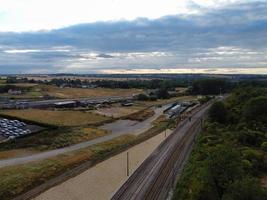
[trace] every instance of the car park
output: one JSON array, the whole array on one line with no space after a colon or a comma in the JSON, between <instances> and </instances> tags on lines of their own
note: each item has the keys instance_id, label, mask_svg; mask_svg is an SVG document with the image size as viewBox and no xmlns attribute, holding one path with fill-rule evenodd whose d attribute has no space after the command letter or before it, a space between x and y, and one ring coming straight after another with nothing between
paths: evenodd
<instances>
[{"instance_id":1,"label":"car park","mask_svg":"<svg viewBox=\"0 0 267 200\"><path fill-rule=\"evenodd\" d=\"M23 136L32 133L31 130L23 128L27 125L27 124L18 120L12 120L4 119L0 119L0 135L1 135L9 139L15 139L17 137Z\"/></svg>"}]
</instances>

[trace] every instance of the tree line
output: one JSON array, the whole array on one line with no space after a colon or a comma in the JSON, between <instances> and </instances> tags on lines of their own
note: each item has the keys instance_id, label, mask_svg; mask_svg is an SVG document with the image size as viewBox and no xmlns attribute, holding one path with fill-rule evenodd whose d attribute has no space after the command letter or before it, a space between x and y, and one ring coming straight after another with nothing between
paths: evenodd
<instances>
[{"instance_id":1,"label":"tree line","mask_svg":"<svg viewBox=\"0 0 267 200\"><path fill-rule=\"evenodd\" d=\"M175 192L174 199L209 200L267 200L267 191L261 184L261 178L267 175L267 159L266 155L267 149L267 91L265 87L243 85L235 88L225 102L217 102L212 105L208 114L208 118L205 122L202 133L198 139L194 148L192 154L178 183Z\"/></svg>"}]
</instances>

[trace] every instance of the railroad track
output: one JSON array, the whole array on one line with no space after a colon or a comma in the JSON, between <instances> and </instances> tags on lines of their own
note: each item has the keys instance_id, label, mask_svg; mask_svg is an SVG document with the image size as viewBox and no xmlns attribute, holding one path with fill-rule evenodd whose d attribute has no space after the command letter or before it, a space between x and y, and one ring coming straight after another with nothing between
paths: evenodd
<instances>
[{"instance_id":1,"label":"railroad track","mask_svg":"<svg viewBox=\"0 0 267 200\"><path fill-rule=\"evenodd\" d=\"M155 150L139 167L112 197L112 200L151 200L149 199L158 200L162 200L167 198L170 190L174 183L175 178L178 171L180 171L185 161L191 150L192 145L197 134L200 131L202 118L208 108L210 104L207 104L194 111L194 112L191 116L191 122L187 119L182 122L169 137L158 146Z\"/></svg>"}]
</instances>

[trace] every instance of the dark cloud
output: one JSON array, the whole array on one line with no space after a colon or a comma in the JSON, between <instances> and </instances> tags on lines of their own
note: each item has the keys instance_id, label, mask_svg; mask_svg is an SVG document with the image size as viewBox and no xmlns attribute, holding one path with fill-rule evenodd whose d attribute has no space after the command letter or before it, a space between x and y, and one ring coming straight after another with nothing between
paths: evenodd
<instances>
[{"instance_id":1,"label":"dark cloud","mask_svg":"<svg viewBox=\"0 0 267 200\"><path fill-rule=\"evenodd\" d=\"M155 20L151 20L143 18L132 21L102 22L86 24L81 24L51 31L47 31L16 33L0 33L0 49L1 73L3 68L8 72L5 62L18 67L18 71L25 69L18 66L27 66L27 71L31 66L39 70L38 66L45 66L53 70L64 70L64 67L75 64L88 66L88 73L92 69L98 68L127 67L141 68L145 66L146 68L177 67L186 66L184 67L196 66L203 67L215 65L227 66L231 67L235 66L246 65L244 67L257 66L257 61L263 65L267 62L267 58L260 55L261 52L266 52L267 46L267 2L255 2L251 3L236 4L231 6L207 11L203 10L202 14L185 16L168 16ZM211 50L220 51L219 47L234 47L239 49L235 56L222 54L216 56L208 54ZM5 51L13 49L39 49L45 51L18 53L8 53ZM138 60L134 60L133 55L126 55L132 52L147 52L147 55L137 54ZM247 64L242 48L246 51L254 51L254 54L247 55ZM172 55L164 55L158 56L150 52L168 52ZM70 51L52 51L53 48L62 48L65 47ZM97 55L90 55L93 51ZM249 60L253 60L254 64L250 63ZM101 59L101 62L94 62ZM12 67L12 72L16 70ZM233 51L228 48L227 51ZM115 53L121 53L119 56ZM243 55L243 58L237 58Z\"/></svg>"}]
</instances>

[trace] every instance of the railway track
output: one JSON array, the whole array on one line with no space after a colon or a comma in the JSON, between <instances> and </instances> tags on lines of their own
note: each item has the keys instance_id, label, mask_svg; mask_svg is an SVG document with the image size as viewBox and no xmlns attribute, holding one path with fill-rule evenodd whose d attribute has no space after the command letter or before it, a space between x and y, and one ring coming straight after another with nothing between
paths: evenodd
<instances>
[{"instance_id":1,"label":"railway track","mask_svg":"<svg viewBox=\"0 0 267 200\"><path fill-rule=\"evenodd\" d=\"M195 112L191 115L191 119L189 122L189 118L183 121L165 141L160 144L155 150L140 166L129 178L112 197L112 200L162 200L167 198L169 194L170 189L173 187L177 173L182 169L184 162L189 154L191 150L192 145L197 134L201 128L202 117L203 117L210 104L207 104L194 111Z\"/></svg>"}]
</instances>

